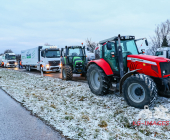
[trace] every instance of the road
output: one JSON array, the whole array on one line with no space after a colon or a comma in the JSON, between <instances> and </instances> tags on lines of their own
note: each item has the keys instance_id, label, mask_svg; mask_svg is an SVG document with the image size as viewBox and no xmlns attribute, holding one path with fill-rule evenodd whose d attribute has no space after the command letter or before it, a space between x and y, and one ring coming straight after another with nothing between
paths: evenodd
<instances>
[{"instance_id":1,"label":"road","mask_svg":"<svg viewBox=\"0 0 170 140\"><path fill-rule=\"evenodd\" d=\"M34 116L30 115L30 112L26 110L18 103L0 89L0 136L0 140L9 140L7 139L13 140L17 139L18 140L36 139L37 140L64 140L67 138L65 138L58 132L52 129L48 126L46 125L40 120ZM55 78L59 78L61 79L62 77L60 72L47 72L42 75L47 76ZM87 82L85 78L86 77L82 77L78 74L74 74L72 80L74 81L83 82ZM31 73L40 75L41 74L39 71L33 70L31 72L24 70L26 69L12 68L6 68L8 69L12 69L18 71Z\"/></svg>"},{"instance_id":2,"label":"road","mask_svg":"<svg viewBox=\"0 0 170 140\"><path fill-rule=\"evenodd\" d=\"M0 140L31 140L29 139L36 140L64 140L67 138L62 137L60 133L54 130L48 126L46 125L40 120L36 117L29 114L31 113L28 111L17 102L4 92L5 91L0 90Z\"/></svg>"},{"instance_id":3,"label":"road","mask_svg":"<svg viewBox=\"0 0 170 140\"><path fill-rule=\"evenodd\" d=\"M46 76L53 77L54 78L58 78L62 79L62 77L61 72L44 72L43 75ZM73 74L73 79L71 80L85 83L87 83L87 79L86 81L85 77L81 77L81 75L79 74ZM40 75L41 73L42 72L35 70L30 71L32 72L26 71L26 69L19 69L18 67L16 68L8 68L6 69L11 69L23 72L26 72Z\"/></svg>"}]
</instances>

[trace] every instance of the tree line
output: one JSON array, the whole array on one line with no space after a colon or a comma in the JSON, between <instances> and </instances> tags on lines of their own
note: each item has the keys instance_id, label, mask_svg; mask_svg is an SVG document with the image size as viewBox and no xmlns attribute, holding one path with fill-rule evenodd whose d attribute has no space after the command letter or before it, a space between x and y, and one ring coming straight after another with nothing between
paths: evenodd
<instances>
[{"instance_id":1,"label":"tree line","mask_svg":"<svg viewBox=\"0 0 170 140\"><path fill-rule=\"evenodd\" d=\"M152 55L154 55L157 49L163 47L170 47L170 22L169 20L165 20L167 21L160 23L162 24L157 25L154 32L154 36L150 37L151 41L151 47L148 49L146 53Z\"/></svg>"}]
</instances>

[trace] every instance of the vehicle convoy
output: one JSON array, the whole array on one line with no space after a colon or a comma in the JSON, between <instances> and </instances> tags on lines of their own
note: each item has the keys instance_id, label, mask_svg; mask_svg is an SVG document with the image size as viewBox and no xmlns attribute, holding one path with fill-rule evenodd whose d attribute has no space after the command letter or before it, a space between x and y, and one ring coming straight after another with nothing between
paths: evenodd
<instances>
[{"instance_id":1,"label":"vehicle convoy","mask_svg":"<svg viewBox=\"0 0 170 140\"><path fill-rule=\"evenodd\" d=\"M12 67L16 67L17 65L16 57L15 53L6 53L1 56L0 57L0 62L1 66L3 62L3 67L7 67L5 68Z\"/></svg>"},{"instance_id":2,"label":"vehicle convoy","mask_svg":"<svg viewBox=\"0 0 170 140\"><path fill-rule=\"evenodd\" d=\"M87 76L88 83L91 90L94 94L99 95L104 95L110 92L108 91L114 82L116 87L119 91L124 97L127 103L131 106L139 108L144 108L145 105L151 105L157 97L157 93L164 96L170 96L170 84L169 86L170 81L169 76L170 78L170 59L154 56L147 55L143 55L139 53L136 45L136 41L141 40L140 39L135 40L135 36L122 36L118 35L118 37L113 37L99 42L101 46L100 47L100 59L96 60L93 60L88 63ZM147 40L144 38L141 39L145 40L146 45L148 45Z\"/></svg>"},{"instance_id":3,"label":"vehicle convoy","mask_svg":"<svg viewBox=\"0 0 170 140\"><path fill-rule=\"evenodd\" d=\"M26 68L27 71L32 71L30 70L35 69L41 71L41 70L46 72L49 71L55 71L55 72L60 70L60 49L55 46L41 46L31 49L21 51L21 56L22 66Z\"/></svg>"},{"instance_id":4,"label":"vehicle convoy","mask_svg":"<svg viewBox=\"0 0 170 140\"><path fill-rule=\"evenodd\" d=\"M86 54L85 46L65 46L65 48L62 48L61 51L61 63L62 79L65 80L71 80L73 76L73 73L78 74L82 74L82 76L86 76L86 67L87 63Z\"/></svg>"},{"instance_id":5,"label":"vehicle convoy","mask_svg":"<svg viewBox=\"0 0 170 140\"><path fill-rule=\"evenodd\" d=\"M160 49L159 47L155 53L155 57L156 56L162 57L170 59L170 47L161 47Z\"/></svg>"}]
</instances>

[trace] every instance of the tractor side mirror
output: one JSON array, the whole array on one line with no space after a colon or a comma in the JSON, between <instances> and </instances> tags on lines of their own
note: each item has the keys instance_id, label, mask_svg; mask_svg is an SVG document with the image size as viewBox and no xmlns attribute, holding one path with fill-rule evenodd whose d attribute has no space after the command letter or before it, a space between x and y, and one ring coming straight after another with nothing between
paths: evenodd
<instances>
[{"instance_id":1,"label":"tractor side mirror","mask_svg":"<svg viewBox=\"0 0 170 140\"><path fill-rule=\"evenodd\" d=\"M148 46L148 41L146 39L145 42L146 46Z\"/></svg>"},{"instance_id":2,"label":"tractor side mirror","mask_svg":"<svg viewBox=\"0 0 170 140\"><path fill-rule=\"evenodd\" d=\"M144 54L145 53L145 49L141 49L141 53Z\"/></svg>"},{"instance_id":3,"label":"tractor side mirror","mask_svg":"<svg viewBox=\"0 0 170 140\"><path fill-rule=\"evenodd\" d=\"M110 42L109 42L106 44L107 50L112 50L112 46Z\"/></svg>"},{"instance_id":4,"label":"tractor side mirror","mask_svg":"<svg viewBox=\"0 0 170 140\"><path fill-rule=\"evenodd\" d=\"M87 46L87 51L89 51L89 48Z\"/></svg>"}]
</instances>

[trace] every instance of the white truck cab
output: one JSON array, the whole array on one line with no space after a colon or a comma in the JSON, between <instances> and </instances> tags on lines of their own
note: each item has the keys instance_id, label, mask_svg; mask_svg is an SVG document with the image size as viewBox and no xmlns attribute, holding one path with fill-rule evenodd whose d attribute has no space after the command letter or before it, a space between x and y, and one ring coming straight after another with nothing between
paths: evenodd
<instances>
[{"instance_id":1,"label":"white truck cab","mask_svg":"<svg viewBox=\"0 0 170 140\"><path fill-rule=\"evenodd\" d=\"M170 59L170 47L161 47L160 49L159 47L155 53L155 57L156 56L162 57Z\"/></svg>"},{"instance_id":2,"label":"white truck cab","mask_svg":"<svg viewBox=\"0 0 170 140\"><path fill-rule=\"evenodd\" d=\"M8 68L9 67L16 67L17 65L16 57L15 53L6 53L2 55L1 63L2 61L4 63L4 67Z\"/></svg>"},{"instance_id":3,"label":"white truck cab","mask_svg":"<svg viewBox=\"0 0 170 140\"><path fill-rule=\"evenodd\" d=\"M55 46L40 46L35 48L22 51L21 52L21 57L22 65L27 69L25 70L31 71L31 69L35 69L41 71L41 68L44 71L59 71L60 69L60 49Z\"/></svg>"}]
</instances>

